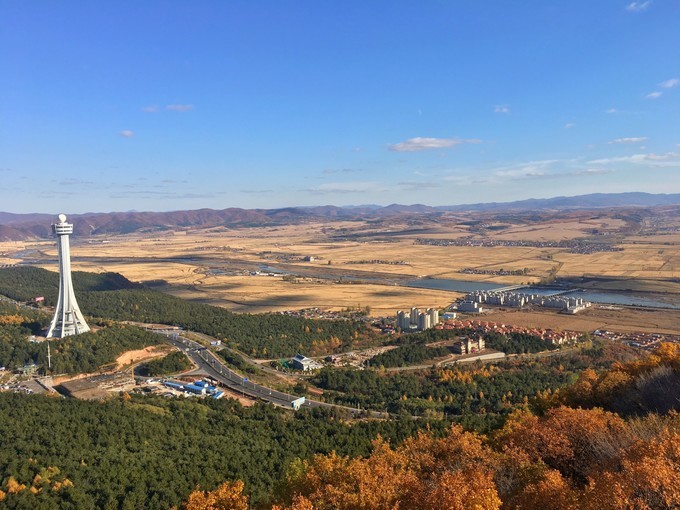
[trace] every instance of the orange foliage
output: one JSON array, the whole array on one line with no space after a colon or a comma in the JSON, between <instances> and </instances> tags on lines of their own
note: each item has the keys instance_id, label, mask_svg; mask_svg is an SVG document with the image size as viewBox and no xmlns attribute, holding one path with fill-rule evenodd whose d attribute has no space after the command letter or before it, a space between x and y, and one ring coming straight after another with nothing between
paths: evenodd
<instances>
[{"instance_id":1,"label":"orange foliage","mask_svg":"<svg viewBox=\"0 0 680 510\"><path fill-rule=\"evenodd\" d=\"M464 432L460 427L454 426L445 438L437 439L425 433L406 441L404 445L394 450L381 440L375 441L373 454L366 459L351 459L333 454L326 456L315 456L312 461L292 467L296 472L288 476L288 489L293 495L290 506L284 507L291 510L322 509L352 510L359 509L385 509L398 508L402 510L468 509L493 510L500 508L501 502L494 484L491 466L492 452L484 446L477 435Z\"/></svg>"},{"instance_id":2,"label":"orange foliage","mask_svg":"<svg viewBox=\"0 0 680 510\"><path fill-rule=\"evenodd\" d=\"M544 509L567 510L580 510L579 492L573 489L567 480L557 470L550 470L545 472L541 479L534 483L528 484L514 500L513 507L519 509Z\"/></svg>"},{"instance_id":3,"label":"orange foliage","mask_svg":"<svg viewBox=\"0 0 680 510\"><path fill-rule=\"evenodd\" d=\"M498 439L509 447L524 451L533 462L541 461L564 475L578 482L585 482L588 475L592 472L607 466L619 454L621 445L627 440L627 429L624 420L617 415L597 409L589 410L560 407L548 411L543 419L533 416L527 416L519 423L513 423L509 429L501 432Z\"/></svg>"},{"instance_id":4,"label":"orange foliage","mask_svg":"<svg viewBox=\"0 0 680 510\"><path fill-rule=\"evenodd\" d=\"M660 367L668 367L676 373L680 372L680 343L661 343L653 353L644 360L631 362L623 364L615 363L610 369L598 375L592 370L588 369L581 374L579 379L574 385L562 392L562 403L587 407L600 406L615 408L614 404L623 396L630 393L644 376L651 374ZM639 398L644 404L644 397ZM678 407L671 404L669 408Z\"/></svg>"},{"instance_id":5,"label":"orange foliage","mask_svg":"<svg viewBox=\"0 0 680 510\"><path fill-rule=\"evenodd\" d=\"M0 325L19 325L23 324L26 320L25 318L19 315L0 315Z\"/></svg>"},{"instance_id":6,"label":"orange foliage","mask_svg":"<svg viewBox=\"0 0 680 510\"><path fill-rule=\"evenodd\" d=\"M213 491L205 492L198 489L190 494L188 499L183 506L183 510L248 510L248 497L242 494L244 484L241 480L234 482L225 482Z\"/></svg>"},{"instance_id":7,"label":"orange foliage","mask_svg":"<svg viewBox=\"0 0 680 510\"><path fill-rule=\"evenodd\" d=\"M472 383L474 377L491 377L497 372L502 370L492 364L481 368L473 369L466 369L452 368L438 369L436 373L439 382L443 382L444 383L454 381L468 384Z\"/></svg>"},{"instance_id":8,"label":"orange foliage","mask_svg":"<svg viewBox=\"0 0 680 510\"><path fill-rule=\"evenodd\" d=\"M673 509L680 508L680 434L665 432L660 437L648 442L639 442L625 453L619 470L604 473L592 478L587 491L583 508L590 510L610 510L628 509L632 510Z\"/></svg>"}]
</instances>

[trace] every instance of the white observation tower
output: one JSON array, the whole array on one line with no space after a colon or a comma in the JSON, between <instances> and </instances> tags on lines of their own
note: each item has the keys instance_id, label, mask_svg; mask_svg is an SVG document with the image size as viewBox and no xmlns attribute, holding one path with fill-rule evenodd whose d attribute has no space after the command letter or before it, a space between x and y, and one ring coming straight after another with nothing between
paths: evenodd
<instances>
[{"instance_id":1,"label":"white observation tower","mask_svg":"<svg viewBox=\"0 0 680 510\"><path fill-rule=\"evenodd\" d=\"M71 273L69 239L69 235L73 233L73 224L66 223L67 217L63 214L59 214L57 223L52 225L53 232L57 235L60 283L58 300L54 316L49 327L47 338L63 338L67 336L88 332L90 330L78 306L74 292Z\"/></svg>"}]
</instances>

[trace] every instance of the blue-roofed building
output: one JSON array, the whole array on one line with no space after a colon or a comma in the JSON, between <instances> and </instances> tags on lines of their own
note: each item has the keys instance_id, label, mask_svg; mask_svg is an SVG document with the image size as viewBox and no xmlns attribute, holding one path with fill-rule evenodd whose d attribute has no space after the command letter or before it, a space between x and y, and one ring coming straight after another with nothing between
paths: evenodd
<instances>
[{"instance_id":1,"label":"blue-roofed building","mask_svg":"<svg viewBox=\"0 0 680 510\"><path fill-rule=\"evenodd\" d=\"M198 385L194 383L195 384L189 384L184 387L185 391L196 394L200 395L204 395L206 393L206 389L202 386Z\"/></svg>"}]
</instances>

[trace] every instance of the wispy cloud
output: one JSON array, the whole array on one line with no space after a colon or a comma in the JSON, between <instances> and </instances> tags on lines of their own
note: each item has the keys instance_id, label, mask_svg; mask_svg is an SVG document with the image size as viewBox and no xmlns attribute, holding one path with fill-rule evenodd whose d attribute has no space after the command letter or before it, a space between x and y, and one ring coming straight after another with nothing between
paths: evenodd
<instances>
[{"instance_id":1,"label":"wispy cloud","mask_svg":"<svg viewBox=\"0 0 680 510\"><path fill-rule=\"evenodd\" d=\"M659 85L664 88L673 88L679 85L680 83L680 79L676 78L674 78L661 82Z\"/></svg>"},{"instance_id":2,"label":"wispy cloud","mask_svg":"<svg viewBox=\"0 0 680 510\"><path fill-rule=\"evenodd\" d=\"M627 5L625 9L630 12L640 12L645 10L652 4L651 0L646 1L642 2L634 1Z\"/></svg>"},{"instance_id":3,"label":"wispy cloud","mask_svg":"<svg viewBox=\"0 0 680 510\"><path fill-rule=\"evenodd\" d=\"M344 194L357 193L378 192L388 190L383 185L377 182L361 181L355 181L351 182L341 182L325 183L315 187L304 190L305 191L316 194Z\"/></svg>"},{"instance_id":4,"label":"wispy cloud","mask_svg":"<svg viewBox=\"0 0 680 510\"><path fill-rule=\"evenodd\" d=\"M158 111L159 109L157 105L151 105L143 107L142 106L142 111L148 113L154 113Z\"/></svg>"},{"instance_id":5,"label":"wispy cloud","mask_svg":"<svg viewBox=\"0 0 680 510\"><path fill-rule=\"evenodd\" d=\"M613 144L617 144L638 143L643 142L647 140L649 138L645 137L625 137L623 138L618 138L613 140L608 143Z\"/></svg>"},{"instance_id":6,"label":"wispy cloud","mask_svg":"<svg viewBox=\"0 0 680 510\"><path fill-rule=\"evenodd\" d=\"M576 125L573 123L566 123L564 126L565 129L570 129L574 127Z\"/></svg>"},{"instance_id":7,"label":"wispy cloud","mask_svg":"<svg viewBox=\"0 0 680 510\"><path fill-rule=\"evenodd\" d=\"M242 193L249 194L268 194L274 192L274 190L270 189L244 189L242 190L238 190Z\"/></svg>"},{"instance_id":8,"label":"wispy cloud","mask_svg":"<svg viewBox=\"0 0 680 510\"><path fill-rule=\"evenodd\" d=\"M70 187L77 186L90 186L95 185L93 181L84 180L76 178L66 178L56 183L61 186L66 186Z\"/></svg>"},{"instance_id":9,"label":"wispy cloud","mask_svg":"<svg viewBox=\"0 0 680 510\"><path fill-rule=\"evenodd\" d=\"M119 136L126 138L130 138L134 137L135 134L134 131L130 130L123 130L119 132Z\"/></svg>"},{"instance_id":10,"label":"wispy cloud","mask_svg":"<svg viewBox=\"0 0 680 510\"><path fill-rule=\"evenodd\" d=\"M655 163L672 162L674 167L678 163L680 163L680 152L666 152L668 153L660 154L650 153L636 154L629 156L596 159L587 162L587 164L599 165L603 165L615 163L636 163L640 164L645 163Z\"/></svg>"},{"instance_id":11,"label":"wispy cloud","mask_svg":"<svg viewBox=\"0 0 680 510\"><path fill-rule=\"evenodd\" d=\"M533 164L527 164L517 168L505 170L498 170L493 173L494 177L514 179L520 179L542 177L546 175L548 167L553 163L541 163L540 162Z\"/></svg>"},{"instance_id":12,"label":"wispy cloud","mask_svg":"<svg viewBox=\"0 0 680 510\"><path fill-rule=\"evenodd\" d=\"M495 105L493 111L496 113L501 113L506 114L510 112L510 108L509 105Z\"/></svg>"},{"instance_id":13,"label":"wispy cloud","mask_svg":"<svg viewBox=\"0 0 680 510\"><path fill-rule=\"evenodd\" d=\"M614 170L606 168L585 168L587 169L577 170L571 173L570 175L581 175L588 176L605 174L612 173Z\"/></svg>"},{"instance_id":14,"label":"wispy cloud","mask_svg":"<svg viewBox=\"0 0 680 510\"><path fill-rule=\"evenodd\" d=\"M399 143L395 144L389 146L389 150L395 152L416 152L428 150L450 148L460 144L473 143L480 143L482 140L474 139L444 138L415 137Z\"/></svg>"},{"instance_id":15,"label":"wispy cloud","mask_svg":"<svg viewBox=\"0 0 680 510\"><path fill-rule=\"evenodd\" d=\"M109 198L114 198L118 199L125 198L129 198L133 197L137 199L161 199L165 200L170 199L174 200L195 199L207 199L214 198L226 194L226 192L196 193L190 192L161 191L145 190L135 190L129 191L126 190L122 191L116 191L110 194L109 193Z\"/></svg>"},{"instance_id":16,"label":"wispy cloud","mask_svg":"<svg viewBox=\"0 0 680 510\"><path fill-rule=\"evenodd\" d=\"M662 96L662 92L656 91L655 91L646 95L646 98L651 99L657 99Z\"/></svg>"},{"instance_id":17,"label":"wispy cloud","mask_svg":"<svg viewBox=\"0 0 680 510\"><path fill-rule=\"evenodd\" d=\"M351 173L360 172L363 170L356 168L343 168L339 169L324 169L321 174L327 175L331 175L343 173Z\"/></svg>"},{"instance_id":18,"label":"wispy cloud","mask_svg":"<svg viewBox=\"0 0 680 510\"><path fill-rule=\"evenodd\" d=\"M178 112L188 112L193 110L195 105L191 104L170 104L165 107L166 110Z\"/></svg>"},{"instance_id":19,"label":"wispy cloud","mask_svg":"<svg viewBox=\"0 0 680 510\"><path fill-rule=\"evenodd\" d=\"M402 189L408 191L416 191L424 189L433 189L440 188L441 184L436 182L424 181L403 181L396 184Z\"/></svg>"},{"instance_id":20,"label":"wispy cloud","mask_svg":"<svg viewBox=\"0 0 680 510\"><path fill-rule=\"evenodd\" d=\"M606 110L605 113L609 114L613 114L618 113L618 110L615 108L610 108Z\"/></svg>"}]
</instances>

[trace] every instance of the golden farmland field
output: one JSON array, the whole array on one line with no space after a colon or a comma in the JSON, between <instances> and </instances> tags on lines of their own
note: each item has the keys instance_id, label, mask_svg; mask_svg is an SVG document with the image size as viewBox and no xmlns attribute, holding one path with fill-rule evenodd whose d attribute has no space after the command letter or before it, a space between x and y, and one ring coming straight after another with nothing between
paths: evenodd
<instances>
[{"instance_id":1,"label":"golden farmland field","mask_svg":"<svg viewBox=\"0 0 680 510\"><path fill-rule=\"evenodd\" d=\"M393 314L395 310L412 306L445 306L458 297L457 293L405 287L403 281L429 277L513 284L538 282L550 278L607 277L589 285L600 288L680 293L680 234L623 235L625 221L605 214L599 215L570 213L567 218L508 222L493 220L473 222L459 215L452 215L435 223L405 219L379 222L355 221L330 221L291 225L239 228L180 228L158 232L72 238L73 269L98 272L115 271L134 281L148 282L171 294L218 305L237 311L260 311L307 308L337 309L369 306L375 315ZM56 241L0 242L0 264L9 264L26 259L55 271ZM553 246L555 242L582 238L594 232L622 251L597 251L593 253L572 253L568 248ZM415 243L419 240L443 242L465 238L475 241L494 242L495 246L442 246ZM518 271L517 275L488 274L494 271ZM470 270L487 274L462 274L460 270ZM529 241L531 246L517 246L517 241ZM285 272L287 276L266 274L275 271Z\"/></svg>"}]
</instances>

